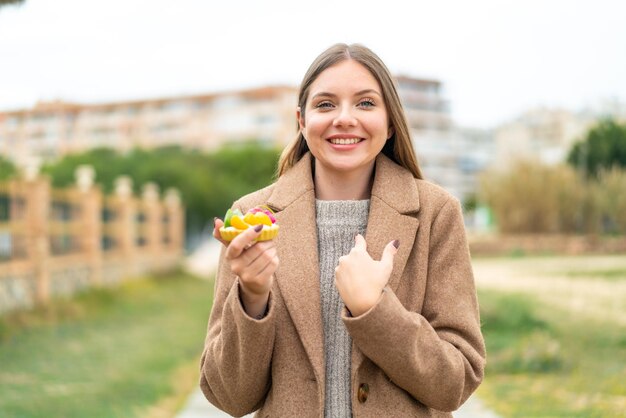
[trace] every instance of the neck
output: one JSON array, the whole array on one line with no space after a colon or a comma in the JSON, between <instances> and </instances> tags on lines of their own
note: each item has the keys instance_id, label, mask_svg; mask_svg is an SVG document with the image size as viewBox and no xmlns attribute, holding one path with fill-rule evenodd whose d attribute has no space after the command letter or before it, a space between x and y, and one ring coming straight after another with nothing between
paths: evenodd
<instances>
[{"instance_id":1,"label":"neck","mask_svg":"<svg viewBox=\"0 0 626 418\"><path fill-rule=\"evenodd\" d=\"M346 172L330 172L322 167L316 160L314 176L316 198L322 200L360 200L369 199L371 194L371 189L373 181L374 163L358 171Z\"/></svg>"}]
</instances>

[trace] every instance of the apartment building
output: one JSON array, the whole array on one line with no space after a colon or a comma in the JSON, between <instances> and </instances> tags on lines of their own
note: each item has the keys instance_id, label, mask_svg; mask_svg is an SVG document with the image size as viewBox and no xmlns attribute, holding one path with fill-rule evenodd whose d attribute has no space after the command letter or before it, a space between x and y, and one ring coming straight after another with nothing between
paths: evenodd
<instances>
[{"instance_id":1,"label":"apartment building","mask_svg":"<svg viewBox=\"0 0 626 418\"><path fill-rule=\"evenodd\" d=\"M487 131L460 129L455 126L450 115L449 103L444 97L442 83L438 80L407 77L402 76L397 78L398 90L411 131L415 150L424 175L429 180L441 185L462 201L476 191L478 174L489 165L493 149L491 133Z\"/></svg>"},{"instance_id":2,"label":"apartment building","mask_svg":"<svg viewBox=\"0 0 626 418\"><path fill-rule=\"evenodd\" d=\"M202 150L210 150L229 142L235 142L253 139L272 145L282 146L291 140L295 134L296 126L294 113L297 99L297 88L285 86L273 86L232 92L97 104L79 104L60 101L39 103L31 109L0 112L0 153L20 165L33 158L52 159L66 154L103 146L110 147L123 152L136 147L151 148L174 144Z\"/></svg>"},{"instance_id":3,"label":"apartment building","mask_svg":"<svg viewBox=\"0 0 626 418\"><path fill-rule=\"evenodd\" d=\"M565 161L567 154L575 142L583 137L585 133L597 119L591 114L576 113L563 109L536 108L525 112L515 119L496 128L494 136L495 150L494 168L503 169L510 167L513 162L520 159L538 161L544 164L553 165Z\"/></svg>"}]
</instances>

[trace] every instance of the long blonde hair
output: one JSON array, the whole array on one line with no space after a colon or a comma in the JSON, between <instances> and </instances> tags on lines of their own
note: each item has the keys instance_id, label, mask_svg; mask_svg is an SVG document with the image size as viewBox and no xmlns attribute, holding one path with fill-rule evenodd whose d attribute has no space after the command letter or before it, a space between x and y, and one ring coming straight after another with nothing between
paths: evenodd
<instances>
[{"instance_id":1,"label":"long blonde hair","mask_svg":"<svg viewBox=\"0 0 626 418\"><path fill-rule=\"evenodd\" d=\"M301 117L304 118L306 105L308 98L310 86L324 70L342 61L352 59L364 66L375 78L381 86L385 105L389 115L390 123L394 133L386 142L381 152L398 164L410 171L415 178L422 179L423 177L412 146L409 129L401 102L389 70L378 56L365 46L358 44L347 45L340 43L332 46L320 54L313 62L307 71L300 86L298 97L298 105L301 110ZM280 176L296 164L309 149L300 130L298 136L282 151L278 165L278 176Z\"/></svg>"}]
</instances>

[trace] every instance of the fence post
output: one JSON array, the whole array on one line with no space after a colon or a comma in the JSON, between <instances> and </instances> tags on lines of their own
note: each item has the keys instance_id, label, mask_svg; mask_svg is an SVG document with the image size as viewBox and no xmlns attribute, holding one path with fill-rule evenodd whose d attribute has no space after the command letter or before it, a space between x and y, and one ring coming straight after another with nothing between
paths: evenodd
<instances>
[{"instance_id":1,"label":"fence post","mask_svg":"<svg viewBox=\"0 0 626 418\"><path fill-rule=\"evenodd\" d=\"M50 180L44 177L34 176L30 174L23 180L21 185L24 191L25 207L25 227L26 245L28 257L32 264L36 283L34 299L37 303L44 304L48 302L50 297L50 277L49 260L50 256L49 227L50 185Z\"/></svg>"},{"instance_id":2,"label":"fence post","mask_svg":"<svg viewBox=\"0 0 626 418\"><path fill-rule=\"evenodd\" d=\"M80 223L82 224L81 243L81 248L84 253L90 267L90 281L93 286L100 286L102 279L102 213L102 194L100 188L94 185L95 172L92 166L86 165L82 165L76 168L75 175L76 183L81 197L80 202L81 209L80 218Z\"/></svg>"},{"instance_id":3,"label":"fence post","mask_svg":"<svg viewBox=\"0 0 626 418\"><path fill-rule=\"evenodd\" d=\"M154 255L158 255L161 253L163 245L162 244L163 230L162 221L162 207L159 198L159 188L157 184L152 182L149 182L143 185L142 195L145 212L145 230L146 246L149 252Z\"/></svg>"},{"instance_id":4,"label":"fence post","mask_svg":"<svg viewBox=\"0 0 626 418\"><path fill-rule=\"evenodd\" d=\"M170 188L166 190L165 197L165 207L168 217L168 226L169 246L170 250L174 250L178 254L182 253L183 248L184 226L184 213L182 209L180 194L178 190L174 188Z\"/></svg>"},{"instance_id":5,"label":"fence post","mask_svg":"<svg viewBox=\"0 0 626 418\"><path fill-rule=\"evenodd\" d=\"M116 235L119 241L119 245L124 261L125 269L125 273L128 277L134 275L137 270L135 263L136 245L136 224L135 220L136 214L136 204L132 194L132 179L127 176L120 176L115 181L115 191L118 201L118 218Z\"/></svg>"}]
</instances>

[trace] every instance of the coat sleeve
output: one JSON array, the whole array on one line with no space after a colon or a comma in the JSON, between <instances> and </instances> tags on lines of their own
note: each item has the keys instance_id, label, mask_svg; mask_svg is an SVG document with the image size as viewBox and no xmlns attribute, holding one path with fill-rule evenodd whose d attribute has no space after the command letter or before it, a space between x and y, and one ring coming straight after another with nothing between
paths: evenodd
<instances>
[{"instance_id":1,"label":"coat sleeve","mask_svg":"<svg viewBox=\"0 0 626 418\"><path fill-rule=\"evenodd\" d=\"M231 272L229 264L225 257L224 247L222 247L214 291L214 302L210 316L204 350L201 359L201 369L200 386L205 396L212 404L234 416L242 416L252 412L262 406L270 384L270 366L275 335L275 309L272 309L272 292L270 296L267 315L261 320L253 319L246 314L240 301L238 281L236 276Z\"/></svg>"},{"instance_id":2,"label":"coat sleeve","mask_svg":"<svg viewBox=\"0 0 626 418\"><path fill-rule=\"evenodd\" d=\"M343 320L355 343L363 353L385 372L392 381L428 407L443 411L454 411L466 400L482 381L485 362L485 349L480 327L478 304L460 204L456 199L450 198L443 205L435 217L430 230L427 282L421 314L406 309L390 288L386 287L377 304L361 316L354 318L349 317L344 313Z\"/></svg>"}]
</instances>

